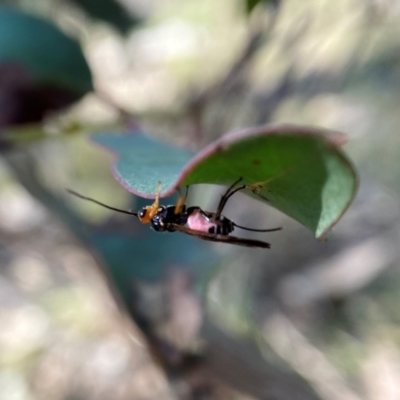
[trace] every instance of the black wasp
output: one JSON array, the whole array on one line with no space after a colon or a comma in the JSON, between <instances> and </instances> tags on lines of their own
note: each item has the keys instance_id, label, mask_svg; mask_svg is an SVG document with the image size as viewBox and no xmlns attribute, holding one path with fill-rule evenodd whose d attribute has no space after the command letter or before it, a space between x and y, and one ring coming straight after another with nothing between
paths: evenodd
<instances>
[{"instance_id":1,"label":"black wasp","mask_svg":"<svg viewBox=\"0 0 400 400\"><path fill-rule=\"evenodd\" d=\"M78 197L95 203L109 209L137 217L142 224L150 223L154 230L160 232L181 232L204 240L227 243L251 247L270 248L270 244L262 241L238 237L230 235L234 228L257 232L271 232L281 230L282 227L267 229L256 229L244 227L239 225L221 214L229 198L235 193L248 187L247 185L236 186L241 182L242 178L240 178L230 186L221 198L216 212L210 212L202 210L199 206L186 207L186 202L188 194L188 186L183 197L179 190L179 195L176 205L164 206L160 204L160 197L161 185L159 182L155 201L151 205L144 207L137 212L133 212L119 209L106 205L96 200L79 194L68 189L68 192Z\"/></svg>"}]
</instances>

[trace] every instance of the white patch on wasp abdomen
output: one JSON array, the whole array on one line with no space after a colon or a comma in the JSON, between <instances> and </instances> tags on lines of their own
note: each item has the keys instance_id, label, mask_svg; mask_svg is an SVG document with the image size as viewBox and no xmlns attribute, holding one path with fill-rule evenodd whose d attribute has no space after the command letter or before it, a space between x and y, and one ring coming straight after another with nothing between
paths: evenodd
<instances>
[{"instance_id":1,"label":"white patch on wasp abdomen","mask_svg":"<svg viewBox=\"0 0 400 400\"><path fill-rule=\"evenodd\" d=\"M223 216L219 216L215 218L215 214L204 211L200 209L196 209L191 212L187 219L187 226L191 229L210 233L223 235L227 235L233 231L233 225L231 221Z\"/></svg>"},{"instance_id":2,"label":"white patch on wasp abdomen","mask_svg":"<svg viewBox=\"0 0 400 400\"><path fill-rule=\"evenodd\" d=\"M189 216L187 220L187 226L191 229L204 232L209 232L214 231L215 234L218 226L218 223L214 221L210 221L207 216L203 214L203 212L199 209L194 211L189 215Z\"/></svg>"}]
</instances>

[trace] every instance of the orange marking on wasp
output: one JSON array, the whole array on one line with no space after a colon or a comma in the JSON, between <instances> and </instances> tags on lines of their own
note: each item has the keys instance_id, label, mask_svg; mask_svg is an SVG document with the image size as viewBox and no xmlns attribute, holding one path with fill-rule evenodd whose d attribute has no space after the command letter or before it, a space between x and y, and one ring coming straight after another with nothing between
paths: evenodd
<instances>
[{"instance_id":1,"label":"orange marking on wasp","mask_svg":"<svg viewBox=\"0 0 400 400\"><path fill-rule=\"evenodd\" d=\"M150 223L157 213L159 209L160 205L159 199L160 199L161 186L161 182L158 182L157 186L156 197L154 201L151 205L142 208L138 214L138 218L141 223L145 224Z\"/></svg>"}]
</instances>

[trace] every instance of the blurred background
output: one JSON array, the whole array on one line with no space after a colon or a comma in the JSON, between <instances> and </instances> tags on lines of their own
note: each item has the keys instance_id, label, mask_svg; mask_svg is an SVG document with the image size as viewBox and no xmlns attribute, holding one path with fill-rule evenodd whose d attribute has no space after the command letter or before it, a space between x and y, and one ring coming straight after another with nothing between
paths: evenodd
<instances>
[{"instance_id":1,"label":"blurred background","mask_svg":"<svg viewBox=\"0 0 400 400\"><path fill-rule=\"evenodd\" d=\"M0 400L246 399L394 400L400 398L400 231L399 208L400 182L400 112L400 2L396 0L307 0L246 0L18 0L0 2ZM68 196L66 186L115 207L137 209L148 202L133 197L112 178L112 157L89 142L88 134L97 131L117 131L129 124L169 142L198 149L231 130L270 123L306 124L342 131L349 137L344 149L359 171L360 185L357 197L327 242L318 242L308 230L279 212L238 193L230 200L225 214L242 225L260 227L286 226L284 231L267 236L273 247L267 251L207 243L183 236L157 234L127 217ZM193 186L188 203L213 211L224 188Z\"/></svg>"}]
</instances>

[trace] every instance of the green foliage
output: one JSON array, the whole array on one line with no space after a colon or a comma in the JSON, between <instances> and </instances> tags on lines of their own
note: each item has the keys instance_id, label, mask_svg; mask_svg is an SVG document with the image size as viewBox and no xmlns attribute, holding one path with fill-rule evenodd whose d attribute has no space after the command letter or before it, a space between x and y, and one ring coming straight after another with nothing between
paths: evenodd
<instances>
[{"instance_id":1,"label":"green foliage","mask_svg":"<svg viewBox=\"0 0 400 400\"><path fill-rule=\"evenodd\" d=\"M74 4L75 3L83 9L90 15L94 18L102 20L113 25L117 29L123 33L127 33L129 29L140 21L140 19L133 16L116 1L114 0L73 0Z\"/></svg>"},{"instance_id":2,"label":"green foliage","mask_svg":"<svg viewBox=\"0 0 400 400\"><path fill-rule=\"evenodd\" d=\"M243 183L250 186L246 193L275 207L298 221L313 231L317 237L323 237L340 218L355 196L357 185L356 174L350 162L335 143L336 138L329 139L326 131L296 126L283 126L271 128L257 128L226 136L210 145L195 156L190 151L157 142L141 134L101 134L93 137L96 142L112 150L118 156L114 168L116 179L130 191L143 197L154 197L158 182L162 182L162 196L171 195L180 186L204 183L224 185L230 185L239 178L243 178Z\"/></svg>"},{"instance_id":3,"label":"green foliage","mask_svg":"<svg viewBox=\"0 0 400 400\"><path fill-rule=\"evenodd\" d=\"M78 42L66 35L50 22L11 7L0 6L0 65L4 63L14 63L27 70L36 83L67 89L82 95L93 89L91 73Z\"/></svg>"},{"instance_id":4,"label":"green foliage","mask_svg":"<svg viewBox=\"0 0 400 400\"><path fill-rule=\"evenodd\" d=\"M246 9L248 14L249 12L249 15L258 4L264 4L271 5L276 8L279 6L279 0L246 0Z\"/></svg>"},{"instance_id":5,"label":"green foliage","mask_svg":"<svg viewBox=\"0 0 400 400\"><path fill-rule=\"evenodd\" d=\"M180 174L182 169L194 156L194 152L184 149L168 145L164 143L156 141L140 133L128 134L123 133L111 134L106 133L93 135L92 138L95 142L109 149L119 156L115 166L116 177L127 189L140 196L146 198L154 198L155 193L158 181L161 181L163 197L174 193L174 186Z\"/></svg>"}]
</instances>

